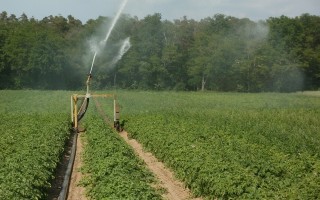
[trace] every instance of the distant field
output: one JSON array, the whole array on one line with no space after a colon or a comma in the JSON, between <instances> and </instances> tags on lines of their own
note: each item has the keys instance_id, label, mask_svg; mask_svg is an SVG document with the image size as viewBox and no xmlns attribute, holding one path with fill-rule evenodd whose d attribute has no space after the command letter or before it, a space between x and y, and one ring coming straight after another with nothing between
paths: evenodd
<instances>
[{"instance_id":1,"label":"distant field","mask_svg":"<svg viewBox=\"0 0 320 200\"><path fill-rule=\"evenodd\" d=\"M296 93L299 94L305 95L312 96L320 97L320 91L306 91L302 92Z\"/></svg>"},{"instance_id":2,"label":"distant field","mask_svg":"<svg viewBox=\"0 0 320 200\"><path fill-rule=\"evenodd\" d=\"M320 99L317 92L284 94L274 93L248 94L241 93L187 92L157 92L117 91L121 112L121 118L126 130L139 141L159 159L172 168L179 179L183 180L196 196L202 196L211 199L219 198L226 199L320 199ZM0 91L0 161L0 199L28 199L45 198L45 191L50 187L49 182L68 134L70 116L70 96L73 92L57 91L34 91ZM144 168L141 162L135 158L127 145L99 119L93 104L89 104L89 114L83 118L83 123L87 128L87 136L88 146L85 150L86 166L84 170L93 176L83 182L89 192L89 196L97 199L108 196L113 197L136 195L134 199L158 199L159 195L145 184L152 182L152 177ZM99 100L108 114L112 115L112 100ZM102 91L98 93L111 93Z\"/></svg>"}]
</instances>

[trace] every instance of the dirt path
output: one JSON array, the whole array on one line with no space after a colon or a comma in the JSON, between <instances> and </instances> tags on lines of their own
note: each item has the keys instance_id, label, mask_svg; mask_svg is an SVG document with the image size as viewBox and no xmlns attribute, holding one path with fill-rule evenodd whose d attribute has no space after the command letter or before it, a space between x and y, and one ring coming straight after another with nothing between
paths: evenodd
<instances>
[{"instance_id":1,"label":"dirt path","mask_svg":"<svg viewBox=\"0 0 320 200\"><path fill-rule=\"evenodd\" d=\"M70 183L68 194L68 200L87 200L87 198L85 196L85 188L78 186L79 183L83 176L83 175L80 171L80 169L82 165L82 157L81 157L83 150L83 145L81 135L82 133L78 133L77 144L76 154L73 167Z\"/></svg>"},{"instance_id":2,"label":"dirt path","mask_svg":"<svg viewBox=\"0 0 320 200\"><path fill-rule=\"evenodd\" d=\"M128 133L124 131L123 130L120 134L120 135L134 150L139 157L146 163L147 167L156 177L159 181L160 186L154 186L157 187L161 187L166 189L167 191L168 192L163 195L164 199L171 200L181 200L194 199L191 194L189 190L184 187L183 183L177 180L174 176L170 169L166 168L163 163L158 161L151 153L147 152L144 151L142 145L139 143L134 139L129 139L128 137ZM196 198L197 200L201 200L201 198Z\"/></svg>"}]
</instances>

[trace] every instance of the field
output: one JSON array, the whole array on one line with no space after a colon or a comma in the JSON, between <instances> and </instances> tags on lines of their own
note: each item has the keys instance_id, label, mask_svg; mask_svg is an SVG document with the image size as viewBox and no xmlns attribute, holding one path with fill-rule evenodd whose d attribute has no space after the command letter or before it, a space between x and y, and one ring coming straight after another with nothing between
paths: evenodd
<instances>
[{"instance_id":1,"label":"field","mask_svg":"<svg viewBox=\"0 0 320 200\"><path fill-rule=\"evenodd\" d=\"M316 96L306 96L302 94L278 94L274 93L256 94L221 93L175 93L165 92L159 93L149 92L133 93L118 95L123 107L122 111L126 129L132 136L140 141L144 146L175 171L176 175L186 183L196 196L203 196L211 199L218 198L227 199L231 198L240 199L320 199L320 122L320 99Z\"/></svg>"},{"instance_id":2,"label":"field","mask_svg":"<svg viewBox=\"0 0 320 200\"><path fill-rule=\"evenodd\" d=\"M320 193L320 100L316 93L308 94L300 93L286 94L272 93L252 94L230 93L160 92L117 91L117 94L121 108L121 118L125 129L159 159L172 169L178 178L182 180L195 196L201 196L208 199L320 199ZM63 149L64 144L69 135L70 92L56 91L0 91L0 118L1 122L0 161L0 182L0 199L41 199L45 198L55 168ZM160 199L159 192L149 186L155 181L152 176L121 138L102 121L91 103L88 114L83 118L83 124L87 129L85 136L85 166L83 171L90 175L81 183L86 187L89 197L98 199L102 197L124 199ZM110 114L113 106L109 101L100 100L105 110Z\"/></svg>"}]
</instances>

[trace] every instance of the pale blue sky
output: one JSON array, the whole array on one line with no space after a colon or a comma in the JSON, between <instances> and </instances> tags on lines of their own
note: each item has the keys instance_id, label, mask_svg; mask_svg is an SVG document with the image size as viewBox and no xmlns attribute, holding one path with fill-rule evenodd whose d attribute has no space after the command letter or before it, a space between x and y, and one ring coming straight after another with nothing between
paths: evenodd
<instances>
[{"instance_id":1,"label":"pale blue sky","mask_svg":"<svg viewBox=\"0 0 320 200\"><path fill-rule=\"evenodd\" d=\"M277 17L283 15L291 17L299 16L304 13L309 13L313 15L320 15L320 0L129 0L123 12L132 16L136 16L140 19L149 14L162 13L162 18L167 20L179 19L186 15L190 19L194 19L199 20L206 17L210 17L218 13L234 16L240 18L246 17L256 21L266 19L270 17ZM18 18L23 12L29 17L33 17L40 20L46 16L53 15L53 16L60 15L66 17L70 14L85 23L89 19L95 19L99 16L106 16L113 17L116 13L122 1L123 0L0 0L0 12L6 11L10 14L15 14Z\"/></svg>"}]
</instances>

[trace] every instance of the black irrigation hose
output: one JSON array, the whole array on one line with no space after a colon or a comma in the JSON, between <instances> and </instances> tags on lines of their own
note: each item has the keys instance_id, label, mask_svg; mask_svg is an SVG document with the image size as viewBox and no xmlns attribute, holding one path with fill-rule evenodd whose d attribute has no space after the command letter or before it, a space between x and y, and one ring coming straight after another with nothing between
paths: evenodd
<instances>
[{"instance_id":1,"label":"black irrigation hose","mask_svg":"<svg viewBox=\"0 0 320 200\"><path fill-rule=\"evenodd\" d=\"M77 116L77 120L80 121L83 117L87 110L89 103L89 99L90 98L86 97L83 102L80 108L79 112Z\"/></svg>"},{"instance_id":2,"label":"black irrigation hose","mask_svg":"<svg viewBox=\"0 0 320 200\"><path fill-rule=\"evenodd\" d=\"M73 139L73 144L72 146L70 158L67 169L65 174L63 183L61 191L59 195L58 200L65 200L67 199L70 182L72 171L74 163L76 152L77 140L78 134L76 130L73 134L74 134Z\"/></svg>"}]
</instances>

